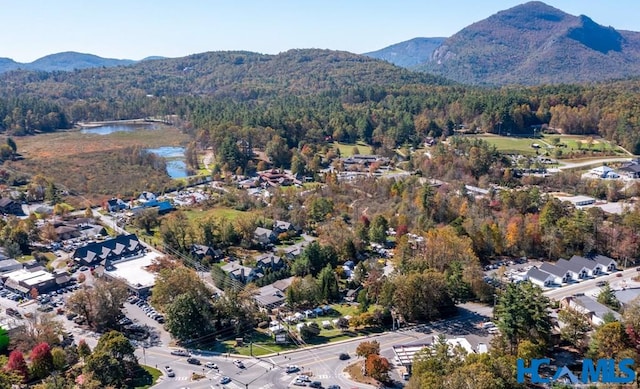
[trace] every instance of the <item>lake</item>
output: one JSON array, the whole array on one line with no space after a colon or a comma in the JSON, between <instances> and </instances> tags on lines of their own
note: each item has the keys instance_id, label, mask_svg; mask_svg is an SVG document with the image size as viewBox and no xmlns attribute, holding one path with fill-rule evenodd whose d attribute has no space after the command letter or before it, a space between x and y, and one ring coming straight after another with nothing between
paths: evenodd
<instances>
[{"instance_id":1,"label":"lake","mask_svg":"<svg viewBox=\"0 0 640 389\"><path fill-rule=\"evenodd\" d=\"M184 153L186 148L182 147L165 146L146 150L150 152L159 155L167 160L167 174L172 178L184 178L190 175L186 165Z\"/></svg>"},{"instance_id":2,"label":"lake","mask_svg":"<svg viewBox=\"0 0 640 389\"><path fill-rule=\"evenodd\" d=\"M130 132L138 130L154 130L158 128L155 124L140 124L136 125L128 124L114 124L112 125L107 125L95 127L89 127L81 129L81 133L85 134L108 135L115 132Z\"/></svg>"}]
</instances>

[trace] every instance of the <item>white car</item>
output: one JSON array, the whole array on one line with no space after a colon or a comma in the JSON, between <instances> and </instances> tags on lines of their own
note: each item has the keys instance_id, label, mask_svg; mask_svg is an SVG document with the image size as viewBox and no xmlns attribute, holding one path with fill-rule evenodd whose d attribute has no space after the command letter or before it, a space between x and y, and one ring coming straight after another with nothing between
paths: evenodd
<instances>
[{"instance_id":1,"label":"white car","mask_svg":"<svg viewBox=\"0 0 640 389\"><path fill-rule=\"evenodd\" d=\"M215 363L211 362L207 362L206 364L205 362L205 367L211 369L216 369L217 371L218 367Z\"/></svg>"},{"instance_id":2,"label":"white car","mask_svg":"<svg viewBox=\"0 0 640 389\"><path fill-rule=\"evenodd\" d=\"M233 361L233 364L239 368L242 369L246 368L245 367L242 361L241 361L237 359Z\"/></svg>"},{"instance_id":3,"label":"white car","mask_svg":"<svg viewBox=\"0 0 640 389\"><path fill-rule=\"evenodd\" d=\"M175 377L175 373L171 367L169 366L165 366L165 370L167 374L168 377Z\"/></svg>"}]
</instances>

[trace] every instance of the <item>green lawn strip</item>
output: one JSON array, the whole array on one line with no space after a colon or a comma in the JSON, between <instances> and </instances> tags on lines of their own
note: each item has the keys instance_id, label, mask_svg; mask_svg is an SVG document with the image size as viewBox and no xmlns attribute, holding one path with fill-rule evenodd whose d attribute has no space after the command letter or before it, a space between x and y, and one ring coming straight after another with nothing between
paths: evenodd
<instances>
[{"instance_id":1,"label":"green lawn strip","mask_svg":"<svg viewBox=\"0 0 640 389\"><path fill-rule=\"evenodd\" d=\"M358 142L355 144L350 144L344 143L334 142L332 146L334 150L340 150L340 155L343 157L348 157L353 155L353 148L357 146L360 155L367 155L372 154L372 147L362 142Z\"/></svg>"},{"instance_id":2,"label":"green lawn strip","mask_svg":"<svg viewBox=\"0 0 640 389\"><path fill-rule=\"evenodd\" d=\"M144 371L139 372L142 374L137 374L132 386L130 387L137 389L144 389L149 388L156 384L157 380L163 375L161 371L150 366L140 365Z\"/></svg>"}]
</instances>

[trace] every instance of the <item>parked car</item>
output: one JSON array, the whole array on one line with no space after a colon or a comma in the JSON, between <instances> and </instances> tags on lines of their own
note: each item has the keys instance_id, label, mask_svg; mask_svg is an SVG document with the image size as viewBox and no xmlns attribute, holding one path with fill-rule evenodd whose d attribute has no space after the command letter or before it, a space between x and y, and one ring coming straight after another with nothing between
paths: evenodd
<instances>
[{"instance_id":1,"label":"parked car","mask_svg":"<svg viewBox=\"0 0 640 389\"><path fill-rule=\"evenodd\" d=\"M314 388L322 388L322 383L319 381L314 381L309 384L309 387Z\"/></svg>"},{"instance_id":2,"label":"parked car","mask_svg":"<svg viewBox=\"0 0 640 389\"><path fill-rule=\"evenodd\" d=\"M338 385L331 385L326 388L328 389L340 389L342 388Z\"/></svg>"},{"instance_id":3,"label":"parked car","mask_svg":"<svg viewBox=\"0 0 640 389\"><path fill-rule=\"evenodd\" d=\"M218 367L215 363L211 362L207 362L206 364L205 362L205 367L211 369L218 369Z\"/></svg>"},{"instance_id":4,"label":"parked car","mask_svg":"<svg viewBox=\"0 0 640 389\"><path fill-rule=\"evenodd\" d=\"M197 365L201 365L201 361L199 359L191 357L192 358L188 358L187 361L190 364Z\"/></svg>"},{"instance_id":5,"label":"parked car","mask_svg":"<svg viewBox=\"0 0 640 389\"><path fill-rule=\"evenodd\" d=\"M293 383L293 385L298 386L307 386L306 382L302 380L296 379Z\"/></svg>"}]
</instances>

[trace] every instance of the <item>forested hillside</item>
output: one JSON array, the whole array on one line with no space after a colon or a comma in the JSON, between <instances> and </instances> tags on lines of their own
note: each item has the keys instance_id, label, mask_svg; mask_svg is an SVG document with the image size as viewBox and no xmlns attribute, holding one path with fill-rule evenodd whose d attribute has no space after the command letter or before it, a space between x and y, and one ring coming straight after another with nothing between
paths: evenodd
<instances>
[{"instance_id":1,"label":"forested hillside","mask_svg":"<svg viewBox=\"0 0 640 389\"><path fill-rule=\"evenodd\" d=\"M204 53L183 58L146 61L127 67L90 69L71 72L11 72L0 76L0 128L10 135L28 134L68 127L76 121L134 118L173 115L183 122L184 128L205 143L220 144L220 137L240 138L252 133L257 146L265 146L272 134L279 134L292 148L302 141L312 143L323 142L327 137L346 142L360 140L388 150L405 143L418 144L427 136L450 135L458 125L484 132L497 132L501 129L512 134L530 134L532 126L547 125L566 133L599 134L635 152L640 152L640 108L635 102L640 82L635 80L589 85L563 85L534 87L484 88L452 84L443 79L412 72L384 62L348 53L323 50L295 50L275 56L241 52Z\"/></svg>"}]
</instances>

